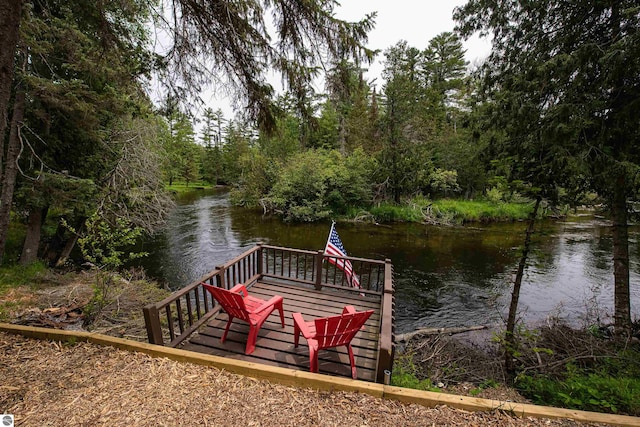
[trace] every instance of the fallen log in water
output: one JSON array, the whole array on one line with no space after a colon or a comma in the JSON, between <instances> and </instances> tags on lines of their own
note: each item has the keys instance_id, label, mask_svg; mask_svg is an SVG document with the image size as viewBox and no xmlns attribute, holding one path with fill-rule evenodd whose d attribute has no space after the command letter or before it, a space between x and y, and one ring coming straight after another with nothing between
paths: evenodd
<instances>
[{"instance_id":1,"label":"fallen log in water","mask_svg":"<svg viewBox=\"0 0 640 427\"><path fill-rule=\"evenodd\" d=\"M396 335L396 342L408 341L415 336L422 335L432 335L445 334L450 335L472 331L487 329L487 325L477 325L479 326L464 327L442 328L428 328L418 329L412 332Z\"/></svg>"}]
</instances>

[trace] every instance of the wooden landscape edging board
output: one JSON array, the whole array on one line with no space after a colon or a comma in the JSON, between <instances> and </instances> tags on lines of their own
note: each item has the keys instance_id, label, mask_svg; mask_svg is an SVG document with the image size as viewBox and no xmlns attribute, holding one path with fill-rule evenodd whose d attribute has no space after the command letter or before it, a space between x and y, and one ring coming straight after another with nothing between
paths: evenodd
<instances>
[{"instance_id":1,"label":"wooden landscape edging board","mask_svg":"<svg viewBox=\"0 0 640 427\"><path fill-rule=\"evenodd\" d=\"M391 386L385 386L383 397L409 403L415 403L424 406L433 407L439 405L444 405L470 411L486 411L499 410L521 417L554 418L571 419L577 421L603 423L621 426L640 426L640 417L636 417L621 415L609 414L536 405L486 399L417 390Z\"/></svg>"},{"instance_id":2,"label":"wooden landscape edging board","mask_svg":"<svg viewBox=\"0 0 640 427\"><path fill-rule=\"evenodd\" d=\"M325 390L336 390L366 393L373 396L431 407L444 405L469 411L489 411L500 410L521 417L556 418L566 418L584 422L594 422L622 426L640 426L640 417L608 414L486 399L417 390L391 386L289 369L209 355L88 332L68 331L0 323L0 331L22 335L31 338L70 342L81 341L110 346L123 350L140 352L155 357L165 357L172 360L210 366L238 374L276 382L284 385Z\"/></svg>"},{"instance_id":3,"label":"wooden landscape edging board","mask_svg":"<svg viewBox=\"0 0 640 427\"><path fill-rule=\"evenodd\" d=\"M26 337L38 339L71 342L81 341L110 346L123 350L139 352L154 357L164 357L177 361L215 367L222 370L259 379L264 379L286 385L323 390L336 390L366 393L376 397L383 397L383 388L381 384L353 380L349 378L343 378L284 368L211 355L207 355L190 351L103 335L89 332L69 331L0 323L0 331L22 335Z\"/></svg>"}]
</instances>

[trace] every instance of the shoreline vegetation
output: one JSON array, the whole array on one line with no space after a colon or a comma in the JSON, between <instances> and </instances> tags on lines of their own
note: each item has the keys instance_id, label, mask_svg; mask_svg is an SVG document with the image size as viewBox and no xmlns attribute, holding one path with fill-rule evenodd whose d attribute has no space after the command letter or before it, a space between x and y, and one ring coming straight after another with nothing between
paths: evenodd
<instances>
[{"instance_id":1,"label":"shoreline vegetation","mask_svg":"<svg viewBox=\"0 0 640 427\"><path fill-rule=\"evenodd\" d=\"M358 222L371 222L389 224L396 222L408 222L439 225L457 225L469 223L508 222L522 221L527 219L533 208L533 201L520 197L515 201L507 201L487 199L468 200L451 198L430 199L422 196L417 196L406 200L398 204L394 204L386 202L369 207L347 207L342 213L330 211L328 215L339 220ZM177 182L165 188L176 196L182 196L192 192L196 192L204 190L228 189L224 186L213 186L204 182L196 182L187 184L183 182ZM324 216L304 216L297 219L303 222L309 222L325 220ZM273 208L273 212L287 220L286 214L280 210ZM556 217L564 215L551 210L546 216ZM234 204L250 207L248 204L234 200Z\"/></svg>"},{"instance_id":2,"label":"shoreline vegetation","mask_svg":"<svg viewBox=\"0 0 640 427\"><path fill-rule=\"evenodd\" d=\"M431 200L420 197L416 197L409 200L400 205L394 205L385 203L369 209L369 216L376 222L382 223L405 222L412 222L442 225L458 225L467 223L508 222L521 221L526 219L532 210L533 202L497 202L486 200L439 199ZM352 218L356 220L361 217L357 215Z\"/></svg>"}]
</instances>

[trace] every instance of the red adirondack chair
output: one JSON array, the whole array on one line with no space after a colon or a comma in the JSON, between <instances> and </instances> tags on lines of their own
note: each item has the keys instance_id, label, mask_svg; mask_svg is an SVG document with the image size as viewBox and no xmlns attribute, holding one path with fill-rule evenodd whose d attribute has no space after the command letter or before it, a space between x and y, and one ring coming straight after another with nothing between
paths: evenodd
<instances>
[{"instance_id":1,"label":"red adirondack chair","mask_svg":"<svg viewBox=\"0 0 640 427\"><path fill-rule=\"evenodd\" d=\"M279 296L275 296L267 301L250 296L246 288L243 284L239 284L229 290L202 283L203 287L217 300L229 317L221 342L225 342L230 326L234 318L239 318L249 323L250 328L245 351L246 356L253 353L259 330L271 313L276 309L279 311L282 326L284 329L283 297Z\"/></svg>"},{"instance_id":2,"label":"red adirondack chair","mask_svg":"<svg viewBox=\"0 0 640 427\"><path fill-rule=\"evenodd\" d=\"M310 360L310 372L318 372L318 351L323 349L345 345L347 347L349 355L353 379L357 379L357 375L353 351L351 344L353 338L372 314L373 310L360 312L356 312L353 306L345 306L341 315L315 319L314 321L306 322L302 317L301 313L293 313L294 325L294 344L297 348L299 341L299 335L302 334L307 340L309 346Z\"/></svg>"}]
</instances>

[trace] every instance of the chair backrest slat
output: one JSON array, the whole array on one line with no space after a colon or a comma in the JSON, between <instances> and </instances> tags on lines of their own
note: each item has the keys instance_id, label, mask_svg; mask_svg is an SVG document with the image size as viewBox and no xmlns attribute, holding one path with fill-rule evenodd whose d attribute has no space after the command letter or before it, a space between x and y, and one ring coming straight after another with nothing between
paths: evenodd
<instances>
[{"instance_id":1,"label":"chair backrest slat","mask_svg":"<svg viewBox=\"0 0 640 427\"><path fill-rule=\"evenodd\" d=\"M315 339L317 340L319 349L334 347L348 344L360 330L360 329L371 315L374 311L370 310L368 311L351 313L323 318L315 319L316 334Z\"/></svg>"},{"instance_id":2,"label":"chair backrest slat","mask_svg":"<svg viewBox=\"0 0 640 427\"><path fill-rule=\"evenodd\" d=\"M236 318L239 318L246 321L249 321L249 315L247 311L243 296L239 293L231 292L225 289L208 285L202 285L205 286L219 303L227 314Z\"/></svg>"}]
</instances>

